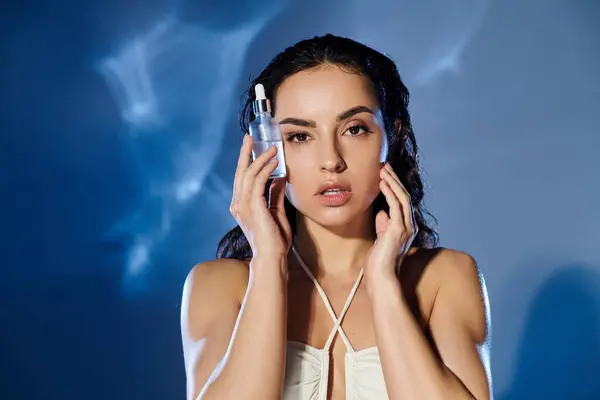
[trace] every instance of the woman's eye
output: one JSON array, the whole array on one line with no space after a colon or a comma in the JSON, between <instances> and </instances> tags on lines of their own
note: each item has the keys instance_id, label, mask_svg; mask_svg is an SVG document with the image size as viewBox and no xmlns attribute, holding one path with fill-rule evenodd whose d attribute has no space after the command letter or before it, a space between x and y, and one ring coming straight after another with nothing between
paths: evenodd
<instances>
[{"instance_id":1,"label":"woman's eye","mask_svg":"<svg viewBox=\"0 0 600 400\"><path fill-rule=\"evenodd\" d=\"M288 142L305 142L308 137L309 136L305 133L295 133L287 136L287 138L286 138Z\"/></svg>"},{"instance_id":2,"label":"woman's eye","mask_svg":"<svg viewBox=\"0 0 600 400\"><path fill-rule=\"evenodd\" d=\"M294 143L306 143L310 137L307 133L297 132L299 133L291 133L286 136L286 141ZM348 132L352 136L359 136L369 132L368 126L364 125L354 125L347 128L345 132Z\"/></svg>"},{"instance_id":3,"label":"woman's eye","mask_svg":"<svg viewBox=\"0 0 600 400\"><path fill-rule=\"evenodd\" d=\"M365 125L355 125L350 127L345 131L348 132L353 136L358 136L356 135L367 133L369 130L367 126Z\"/></svg>"}]
</instances>

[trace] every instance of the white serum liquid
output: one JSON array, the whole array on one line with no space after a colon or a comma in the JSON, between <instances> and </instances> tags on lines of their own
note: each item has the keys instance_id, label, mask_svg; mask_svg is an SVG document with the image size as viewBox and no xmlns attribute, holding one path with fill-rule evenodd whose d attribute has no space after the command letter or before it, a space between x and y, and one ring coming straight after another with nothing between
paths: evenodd
<instances>
[{"instance_id":1,"label":"white serum liquid","mask_svg":"<svg viewBox=\"0 0 600 400\"><path fill-rule=\"evenodd\" d=\"M263 153L268 150L271 146L275 145L278 150L276 156L279 162L277 167L271 174L268 178L279 178L287 176L286 171L284 152L283 144L282 140L271 140L267 141L257 141L253 142L253 158L254 160L260 156Z\"/></svg>"}]
</instances>

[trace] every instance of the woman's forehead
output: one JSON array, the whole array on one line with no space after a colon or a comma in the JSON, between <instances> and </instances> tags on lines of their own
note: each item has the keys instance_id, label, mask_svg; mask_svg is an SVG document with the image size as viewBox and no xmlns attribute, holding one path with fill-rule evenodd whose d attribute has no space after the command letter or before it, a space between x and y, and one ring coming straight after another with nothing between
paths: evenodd
<instances>
[{"instance_id":1,"label":"woman's forehead","mask_svg":"<svg viewBox=\"0 0 600 400\"><path fill-rule=\"evenodd\" d=\"M291 76L282 83L276 92L274 108L278 116L282 117L293 116L302 116L296 114L307 114L311 115L324 114L337 114L353 107L360 106L376 109L377 105L367 78L359 74L347 72L335 66L329 66L314 70L302 71Z\"/></svg>"}]
</instances>

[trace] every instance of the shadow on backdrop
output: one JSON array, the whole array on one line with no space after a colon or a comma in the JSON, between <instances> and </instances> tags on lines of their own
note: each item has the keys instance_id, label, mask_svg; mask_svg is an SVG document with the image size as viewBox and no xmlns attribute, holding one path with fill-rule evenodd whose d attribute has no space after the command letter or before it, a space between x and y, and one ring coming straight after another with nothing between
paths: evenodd
<instances>
[{"instance_id":1,"label":"shadow on backdrop","mask_svg":"<svg viewBox=\"0 0 600 400\"><path fill-rule=\"evenodd\" d=\"M518 349L514 368L515 374L508 391L496 397L500 400L534 399L557 400L600 399L600 382L597 371L600 366L600 294L596 291L600 284L600 275L596 272L598 268L580 264L572 264L561 268L550 276L541 286L532 301Z\"/></svg>"}]
</instances>

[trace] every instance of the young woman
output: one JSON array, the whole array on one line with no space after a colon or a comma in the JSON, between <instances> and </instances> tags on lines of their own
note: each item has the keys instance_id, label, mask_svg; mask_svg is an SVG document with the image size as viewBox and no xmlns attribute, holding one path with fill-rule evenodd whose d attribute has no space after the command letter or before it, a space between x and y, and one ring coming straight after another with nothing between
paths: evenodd
<instances>
[{"instance_id":1,"label":"young woman","mask_svg":"<svg viewBox=\"0 0 600 400\"><path fill-rule=\"evenodd\" d=\"M281 123L288 177L269 181L268 176L277 167L275 146L250 163L252 139L245 134L234 180L234 191L230 211L239 224L218 244L217 259L194 266L185 283L181 319L189 399L430 399L490 399L491 391L488 345L490 322L485 286L472 257L460 251L438 248L436 232L427 224L415 140L408 111L408 90L402 82L393 61L381 53L349 39L328 35L300 42L278 54L251 85L240 122L245 132L252 118L253 85L262 82L272 103L274 118Z\"/></svg>"}]
</instances>

